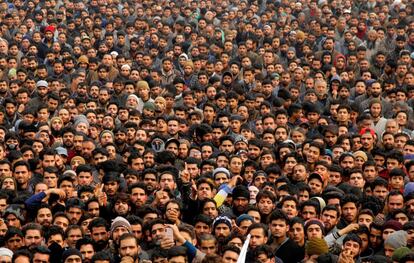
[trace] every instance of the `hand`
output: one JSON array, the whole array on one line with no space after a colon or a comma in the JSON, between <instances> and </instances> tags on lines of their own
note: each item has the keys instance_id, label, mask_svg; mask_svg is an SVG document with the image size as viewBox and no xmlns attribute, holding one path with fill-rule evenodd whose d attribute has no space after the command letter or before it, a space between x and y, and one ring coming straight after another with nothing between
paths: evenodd
<instances>
[{"instance_id":1,"label":"hand","mask_svg":"<svg viewBox=\"0 0 414 263\"><path fill-rule=\"evenodd\" d=\"M107 206L107 197L106 193L104 193L102 192L97 198L100 206Z\"/></svg>"},{"instance_id":2,"label":"hand","mask_svg":"<svg viewBox=\"0 0 414 263\"><path fill-rule=\"evenodd\" d=\"M236 186L238 182L243 180L241 176L237 175L235 176L233 176L230 180L228 184L229 187L232 188Z\"/></svg>"},{"instance_id":3,"label":"hand","mask_svg":"<svg viewBox=\"0 0 414 263\"><path fill-rule=\"evenodd\" d=\"M20 104L18 107L18 109L17 109L19 113L23 112L25 108L25 105L24 104Z\"/></svg>"},{"instance_id":4,"label":"hand","mask_svg":"<svg viewBox=\"0 0 414 263\"><path fill-rule=\"evenodd\" d=\"M49 189L45 192L47 196L51 196L49 195L53 193L59 195L59 199L62 200L66 198L66 193L62 189L56 188L52 188L50 189Z\"/></svg>"},{"instance_id":5,"label":"hand","mask_svg":"<svg viewBox=\"0 0 414 263\"><path fill-rule=\"evenodd\" d=\"M171 239L167 237L163 237L161 240L160 245L161 249L168 249L172 248L175 244L174 240L171 240Z\"/></svg>"},{"instance_id":6,"label":"hand","mask_svg":"<svg viewBox=\"0 0 414 263\"><path fill-rule=\"evenodd\" d=\"M181 243L184 243L186 241L184 237L181 234L177 226L178 225L172 224L167 224L166 227L168 227L172 229L173 230L174 238Z\"/></svg>"},{"instance_id":7,"label":"hand","mask_svg":"<svg viewBox=\"0 0 414 263\"><path fill-rule=\"evenodd\" d=\"M183 171L181 171L180 176L183 184L186 184L190 182L191 178L191 176L188 170L188 167L186 162L185 161L185 166Z\"/></svg>"},{"instance_id":8,"label":"hand","mask_svg":"<svg viewBox=\"0 0 414 263\"><path fill-rule=\"evenodd\" d=\"M197 199L197 187L195 182L192 178L191 183L191 193L190 198L194 200Z\"/></svg>"},{"instance_id":9,"label":"hand","mask_svg":"<svg viewBox=\"0 0 414 263\"><path fill-rule=\"evenodd\" d=\"M335 100L338 96L338 92L336 88L334 89L332 89L331 94L332 92L332 96Z\"/></svg>"},{"instance_id":10,"label":"hand","mask_svg":"<svg viewBox=\"0 0 414 263\"><path fill-rule=\"evenodd\" d=\"M164 205L170 200L169 196L167 192L163 190L158 190L155 194L155 198L153 204L154 205L160 205L158 204Z\"/></svg>"},{"instance_id":11,"label":"hand","mask_svg":"<svg viewBox=\"0 0 414 263\"><path fill-rule=\"evenodd\" d=\"M351 251L347 249L343 249L339 256L337 263L355 263L355 262L352 255Z\"/></svg>"},{"instance_id":12,"label":"hand","mask_svg":"<svg viewBox=\"0 0 414 263\"><path fill-rule=\"evenodd\" d=\"M351 232L359 229L359 224L357 223L352 223L348 225L344 228L338 231L338 234L339 232L340 236L342 236Z\"/></svg>"},{"instance_id":13,"label":"hand","mask_svg":"<svg viewBox=\"0 0 414 263\"><path fill-rule=\"evenodd\" d=\"M94 189L94 194L96 198L100 198L99 197L103 192L104 185L102 184L97 184Z\"/></svg>"}]
</instances>

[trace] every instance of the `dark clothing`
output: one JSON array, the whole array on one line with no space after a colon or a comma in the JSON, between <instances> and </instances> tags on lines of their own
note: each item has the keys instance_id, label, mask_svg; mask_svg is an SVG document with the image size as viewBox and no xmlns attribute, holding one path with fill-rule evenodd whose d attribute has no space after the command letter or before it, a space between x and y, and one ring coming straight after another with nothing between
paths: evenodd
<instances>
[{"instance_id":1,"label":"dark clothing","mask_svg":"<svg viewBox=\"0 0 414 263\"><path fill-rule=\"evenodd\" d=\"M287 238L281 246L275 250L275 255L286 263L294 263L302 261L305 255L305 251L304 248L302 248L292 240L288 238Z\"/></svg>"}]
</instances>

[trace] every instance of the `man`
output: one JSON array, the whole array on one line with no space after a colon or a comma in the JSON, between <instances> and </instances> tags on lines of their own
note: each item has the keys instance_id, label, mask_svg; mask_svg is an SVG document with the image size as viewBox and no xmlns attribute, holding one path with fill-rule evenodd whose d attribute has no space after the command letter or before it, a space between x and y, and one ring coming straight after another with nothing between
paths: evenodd
<instances>
[{"instance_id":1,"label":"man","mask_svg":"<svg viewBox=\"0 0 414 263\"><path fill-rule=\"evenodd\" d=\"M133 209L137 209L141 207L146 204L148 197L148 189L146 184L144 183L138 182L140 183L137 183L130 185L128 189L130 194L130 200L132 204L133 208Z\"/></svg>"},{"instance_id":2,"label":"man","mask_svg":"<svg viewBox=\"0 0 414 263\"><path fill-rule=\"evenodd\" d=\"M236 216L240 216L241 214L245 214L249 204L250 194L249 190L245 186L239 185L233 189L232 195L233 197L232 204L233 210L232 208L233 214Z\"/></svg>"},{"instance_id":3,"label":"man","mask_svg":"<svg viewBox=\"0 0 414 263\"><path fill-rule=\"evenodd\" d=\"M95 253L95 250L93 246L93 240L89 238L83 238L79 240L78 240L76 244L76 249L78 249L82 255L83 261L85 263L90 263L92 258Z\"/></svg>"},{"instance_id":4,"label":"man","mask_svg":"<svg viewBox=\"0 0 414 263\"><path fill-rule=\"evenodd\" d=\"M43 233L42 228L39 224L33 223L29 223L23 228L24 242L26 247L31 250L36 247L42 245L43 239Z\"/></svg>"},{"instance_id":5,"label":"man","mask_svg":"<svg viewBox=\"0 0 414 263\"><path fill-rule=\"evenodd\" d=\"M131 257L135 260L140 260L138 261L145 260L150 260L149 256L146 252L142 251L140 246L139 245L137 240L133 234L129 233L125 233L120 237L119 242L119 253L121 257L122 258L127 256Z\"/></svg>"},{"instance_id":6,"label":"man","mask_svg":"<svg viewBox=\"0 0 414 263\"><path fill-rule=\"evenodd\" d=\"M216 238L219 242L219 243L223 243L228 236L230 235L232 227L232 223L230 219L226 216L220 216L216 218L213 223L213 233Z\"/></svg>"},{"instance_id":7,"label":"man","mask_svg":"<svg viewBox=\"0 0 414 263\"><path fill-rule=\"evenodd\" d=\"M277 256L285 262L297 262L301 261L304 257L304 255L300 253L292 253L292 251L301 251L300 247L292 240L288 238L289 224L289 220L286 214L285 214L280 210L275 210L270 214L269 221L269 227L273 241L270 245L274 251Z\"/></svg>"},{"instance_id":8,"label":"man","mask_svg":"<svg viewBox=\"0 0 414 263\"><path fill-rule=\"evenodd\" d=\"M266 225L259 223L255 223L249 226L247 233L251 235L249 246L252 250L258 247L266 244L268 240L268 228Z\"/></svg>"},{"instance_id":9,"label":"man","mask_svg":"<svg viewBox=\"0 0 414 263\"><path fill-rule=\"evenodd\" d=\"M320 211L320 207L317 201L313 200L308 200L304 202L303 202L301 206L300 212L301 216L304 220L307 220L315 218L319 218Z\"/></svg>"},{"instance_id":10,"label":"man","mask_svg":"<svg viewBox=\"0 0 414 263\"><path fill-rule=\"evenodd\" d=\"M362 245L362 241L358 235L356 234L350 233L352 234L348 234L344 239L343 244L342 251L348 251L350 256L351 257L355 260L359 257L361 250Z\"/></svg>"},{"instance_id":11,"label":"man","mask_svg":"<svg viewBox=\"0 0 414 263\"><path fill-rule=\"evenodd\" d=\"M77 183L78 187L85 185L93 185L93 179L94 181L93 174L93 170L91 166L86 164L84 165L79 165L76 169L77 179Z\"/></svg>"},{"instance_id":12,"label":"man","mask_svg":"<svg viewBox=\"0 0 414 263\"><path fill-rule=\"evenodd\" d=\"M65 242L67 246L71 248L75 248L76 246L77 241L81 239L84 236L83 231L81 227L77 225L71 225L66 229L65 234Z\"/></svg>"},{"instance_id":13,"label":"man","mask_svg":"<svg viewBox=\"0 0 414 263\"><path fill-rule=\"evenodd\" d=\"M201 250L200 251L207 255L209 255L216 254L217 252L218 247L217 240L213 235L209 234L203 234L198 238L198 242L196 242L200 245L197 247Z\"/></svg>"},{"instance_id":14,"label":"man","mask_svg":"<svg viewBox=\"0 0 414 263\"><path fill-rule=\"evenodd\" d=\"M185 247L181 246L174 246L168 250L168 257L167 255L168 261L170 263L186 263L188 262L187 255L187 250Z\"/></svg>"},{"instance_id":15,"label":"man","mask_svg":"<svg viewBox=\"0 0 414 263\"><path fill-rule=\"evenodd\" d=\"M339 224L338 222L338 227L341 229L352 223L355 223L357 219L358 212L359 206L359 201L357 197L354 195L350 194L346 196L345 196L341 202L341 218Z\"/></svg>"},{"instance_id":16,"label":"man","mask_svg":"<svg viewBox=\"0 0 414 263\"><path fill-rule=\"evenodd\" d=\"M38 246L34 248L33 253L33 257L32 262L36 262L49 263L50 261L51 251L47 248L43 246Z\"/></svg>"},{"instance_id":17,"label":"man","mask_svg":"<svg viewBox=\"0 0 414 263\"><path fill-rule=\"evenodd\" d=\"M323 238L325 229L323 222L318 219L314 218L315 219L311 219L307 220L304 226L304 228L305 234L308 240L309 240L313 238Z\"/></svg>"},{"instance_id":18,"label":"man","mask_svg":"<svg viewBox=\"0 0 414 263\"><path fill-rule=\"evenodd\" d=\"M123 217L119 216L112 220L111 229L111 234L113 242L117 245L119 245L119 240L122 235L127 233L131 233L131 227L130 223Z\"/></svg>"},{"instance_id":19,"label":"man","mask_svg":"<svg viewBox=\"0 0 414 263\"><path fill-rule=\"evenodd\" d=\"M274 263L275 261L275 257L273 252L270 246L266 245L262 245L257 247L253 250L253 254L254 258L259 260L260 262L265 263Z\"/></svg>"},{"instance_id":20,"label":"man","mask_svg":"<svg viewBox=\"0 0 414 263\"><path fill-rule=\"evenodd\" d=\"M388 196L386 200L386 208L389 214L398 209L403 209L404 207L404 197L402 193L394 190L394 191L389 192Z\"/></svg>"},{"instance_id":21,"label":"man","mask_svg":"<svg viewBox=\"0 0 414 263\"><path fill-rule=\"evenodd\" d=\"M35 222L43 226L47 227L51 225L53 217L52 218L52 213L51 209L47 205L43 205L37 210L37 214L35 220Z\"/></svg>"},{"instance_id":22,"label":"man","mask_svg":"<svg viewBox=\"0 0 414 263\"><path fill-rule=\"evenodd\" d=\"M340 212L336 206L332 205L328 205L322 210L321 220L324 224L326 233L329 233L336 230L336 226L339 220L340 216Z\"/></svg>"},{"instance_id":23,"label":"man","mask_svg":"<svg viewBox=\"0 0 414 263\"><path fill-rule=\"evenodd\" d=\"M55 243L61 247L62 248L66 247L65 246L64 238L65 234L61 227L55 226L50 226L52 227L48 228L48 231L45 236L45 242L49 248L52 244L54 244Z\"/></svg>"},{"instance_id":24,"label":"man","mask_svg":"<svg viewBox=\"0 0 414 263\"><path fill-rule=\"evenodd\" d=\"M10 263L12 262L13 254L13 253L10 249L6 248L2 247L4 248L0 248L0 260L1 262Z\"/></svg>"},{"instance_id":25,"label":"man","mask_svg":"<svg viewBox=\"0 0 414 263\"><path fill-rule=\"evenodd\" d=\"M10 225L4 237L5 247L6 247L14 252L24 246L24 238L23 234L21 230L15 227L10 227Z\"/></svg>"},{"instance_id":26,"label":"man","mask_svg":"<svg viewBox=\"0 0 414 263\"><path fill-rule=\"evenodd\" d=\"M91 234L91 238L93 239L94 243L94 248L98 251L104 250L108 248L109 243L109 239L110 233L109 233L107 224L105 219L98 217L97 217L90 222L88 228Z\"/></svg>"},{"instance_id":27,"label":"man","mask_svg":"<svg viewBox=\"0 0 414 263\"><path fill-rule=\"evenodd\" d=\"M236 263L240 253L240 248L237 247L233 245L228 245L223 248L223 252L222 261L224 263Z\"/></svg>"},{"instance_id":28,"label":"man","mask_svg":"<svg viewBox=\"0 0 414 263\"><path fill-rule=\"evenodd\" d=\"M65 250L62 255L62 262L65 263L81 263L82 261L82 254L77 249L73 248L68 248L70 249ZM35 260L34 262L36 262Z\"/></svg>"},{"instance_id":29,"label":"man","mask_svg":"<svg viewBox=\"0 0 414 263\"><path fill-rule=\"evenodd\" d=\"M83 209L84 209L84 205L83 204L80 200L76 199L69 199L66 205L66 214L69 219L71 224L78 224L84 212Z\"/></svg>"},{"instance_id":30,"label":"man","mask_svg":"<svg viewBox=\"0 0 414 263\"><path fill-rule=\"evenodd\" d=\"M13 169L13 177L16 179L17 183L17 188L20 193L27 192L31 191L30 190L29 181L32 176L32 171L31 173L30 167L28 163L24 161L18 161L14 164Z\"/></svg>"}]
</instances>

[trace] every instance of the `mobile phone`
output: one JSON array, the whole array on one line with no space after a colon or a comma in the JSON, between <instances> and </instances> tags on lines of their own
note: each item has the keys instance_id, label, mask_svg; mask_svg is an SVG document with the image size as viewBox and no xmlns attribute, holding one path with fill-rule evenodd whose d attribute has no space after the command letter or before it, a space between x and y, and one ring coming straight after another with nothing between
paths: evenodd
<instances>
[{"instance_id":1,"label":"mobile phone","mask_svg":"<svg viewBox=\"0 0 414 263\"><path fill-rule=\"evenodd\" d=\"M173 230L171 228L167 227L165 230L165 233L166 237L167 237L172 240L174 240Z\"/></svg>"}]
</instances>

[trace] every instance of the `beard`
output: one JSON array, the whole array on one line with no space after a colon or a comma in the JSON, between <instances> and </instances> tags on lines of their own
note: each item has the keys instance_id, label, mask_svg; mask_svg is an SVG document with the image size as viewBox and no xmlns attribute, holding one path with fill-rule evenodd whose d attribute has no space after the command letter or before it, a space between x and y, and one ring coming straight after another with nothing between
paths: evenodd
<instances>
[{"instance_id":1,"label":"beard","mask_svg":"<svg viewBox=\"0 0 414 263\"><path fill-rule=\"evenodd\" d=\"M101 251L105 249L108 245L108 241L106 240L98 240L100 241L95 241L94 244L95 251Z\"/></svg>"}]
</instances>

